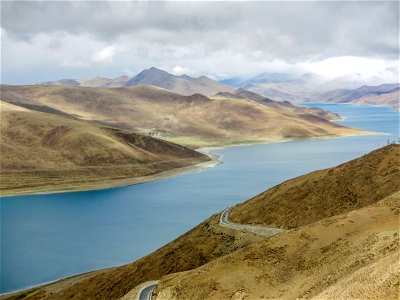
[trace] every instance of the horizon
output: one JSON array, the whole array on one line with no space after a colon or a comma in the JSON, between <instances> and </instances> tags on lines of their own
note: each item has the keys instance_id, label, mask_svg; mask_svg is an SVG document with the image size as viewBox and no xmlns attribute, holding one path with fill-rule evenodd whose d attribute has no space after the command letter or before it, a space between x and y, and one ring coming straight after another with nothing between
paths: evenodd
<instances>
[{"instance_id":1,"label":"horizon","mask_svg":"<svg viewBox=\"0 0 400 300\"><path fill-rule=\"evenodd\" d=\"M194 77L203 75L219 81L234 78L250 78L262 73L284 73L297 75L310 72L329 80L337 78L369 84L377 84L389 82L399 82L399 30L397 25L399 20L399 2L288 2L283 3L267 2L248 3L238 2L102 2L1 2L1 20L2 61L1 84L30 84L67 78L84 79L98 76L110 78L126 75L131 77L147 67L152 66L178 76L184 74ZM100 21L107 16L107 23Z\"/></svg>"},{"instance_id":2,"label":"horizon","mask_svg":"<svg viewBox=\"0 0 400 300\"><path fill-rule=\"evenodd\" d=\"M57 78L53 80L45 82L37 82L30 84L18 84L0 83L6 85L38 85L45 84L58 81L69 80L74 80L79 81L99 79L107 79L112 80L117 79L122 77L126 77L130 79L135 77L141 73L153 69L157 71L162 71L167 73L172 76L181 77L187 76L196 79L202 77L206 77L221 83L235 87L239 89L242 88L241 85L231 84L229 82L225 82L225 80L229 81L231 79L240 79L239 82L244 82L252 79L258 76L268 74L273 75L278 74L289 75L289 73L285 73L275 72L272 73L266 72L261 73L251 77L234 77L228 78L224 80L220 80L210 77L206 75L202 75L192 76L184 73L179 75L175 74L163 69L152 66L149 66L135 74L130 76L125 74L121 74L114 77L108 77L101 75L95 77L89 78ZM400 84L400 80L396 81L392 81L382 82L378 84L374 83L369 84L360 82L356 84L351 88L347 89L356 89L365 86L377 86L387 84ZM309 75L309 74L316 75L316 73L306 72L298 75L297 77L292 77L290 81L294 79L298 79L302 76ZM280 81L274 81L277 82L282 82ZM328 79L325 80L328 81Z\"/></svg>"}]
</instances>

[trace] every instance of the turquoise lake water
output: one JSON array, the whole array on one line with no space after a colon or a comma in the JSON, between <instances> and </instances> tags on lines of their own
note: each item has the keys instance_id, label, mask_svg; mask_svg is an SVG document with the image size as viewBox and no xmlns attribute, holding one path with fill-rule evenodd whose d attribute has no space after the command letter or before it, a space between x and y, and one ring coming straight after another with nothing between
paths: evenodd
<instances>
[{"instance_id":1,"label":"turquoise lake water","mask_svg":"<svg viewBox=\"0 0 400 300\"><path fill-rule=\"evenodd\" d=\"M217 154L221 155L224 163L215 167L202 171L155 182L120 188L97 191L66 193L1 198L1 265L0 292L5 293L87 271L124 264L137 259L153 251L184 233L210 216L236 203L242 202L274 185L296 176L315 170L333 166L355 158L386 144L388 140L397 140L399 133L399 113L385 107L310 104L339 114L345 119L337 123L372 131L385 132L387 135L338 138L321 140L299 141L271 144L232 147L216 150Z\"/></svg>"}]
</instances>

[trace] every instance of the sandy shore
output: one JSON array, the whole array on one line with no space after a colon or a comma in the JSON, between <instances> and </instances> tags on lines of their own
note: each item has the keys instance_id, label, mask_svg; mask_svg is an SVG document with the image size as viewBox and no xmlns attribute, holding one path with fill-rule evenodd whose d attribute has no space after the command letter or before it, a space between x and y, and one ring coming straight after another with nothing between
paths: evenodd
<instances>
[{"instance_id":1,"label":"sandy shore","mask_svg":"<svg viewBox=\"0 0 400 300\"><path fill-rule=\"evenodd\" d=\"M66 187L62 187L58 188L56 187L43 191L40 187L29 190L25 190L24 192L16 191L15 192L11 191L2 192L0 196L18 196L23 195L46 194L69 192L86 191L109 189L145 183L166 179L186 174L200 171L221 164L222 162L219 158L219 156L212 153L202 152L210 157L211 161L204 162L189 166L167 170L155 174L139 177L123 179L100 180L102 182L86 183L79 185L73 185Z\"/></svg>"}]
</instances>

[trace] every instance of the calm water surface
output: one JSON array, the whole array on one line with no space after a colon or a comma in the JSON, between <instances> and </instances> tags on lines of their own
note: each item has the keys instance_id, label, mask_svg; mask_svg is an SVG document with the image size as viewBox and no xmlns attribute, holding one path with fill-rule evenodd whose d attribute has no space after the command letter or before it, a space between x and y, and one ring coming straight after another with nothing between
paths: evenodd
<instances>
[{"instance_id":1,"label":"calm water surface","mask_svg":"<svg viewBox=\"0 0 400 300\"><path fill-rule=\"evenodd\" d=\"M387 135L279 143L275 144L231 147L215 151L223 157L224 164L203 171L156 182L100 191L65 193L44 195L9 197L1 198L1 292L4 293L79 273L101 268L119 265L135 260L153 251L177 237L213 214L231 205L246 200L270 187L290 178L315 170L336 165L359 156L386 144L388 139L393 140L399 136L399 113L384 107L308 104L338 113L346 119L338 123L368 130L388 133Z\"/></svg>"}]
</instances>

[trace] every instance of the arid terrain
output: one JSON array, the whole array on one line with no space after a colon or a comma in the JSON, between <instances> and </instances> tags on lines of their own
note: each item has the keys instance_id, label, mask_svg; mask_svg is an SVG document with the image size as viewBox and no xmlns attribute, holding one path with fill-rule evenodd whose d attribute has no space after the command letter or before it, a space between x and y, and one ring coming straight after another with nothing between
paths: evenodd
<instances>
[{"instance_id":1,"label":"arid terrain","mask_svg":"<svg viewBox=\"0 0 400 300\"><path fill-rule=\"evenodd\" d=\"M98 188L130 184L152 180L178 172L198 167L204 167L208 164L212 163L207 156L179 145L131 132L91 123L75 119L63 114L56 114L54 110L49 113L36 111L0 101L1 107L1 194L6 195L21 193L48 192L55 191ZM46 107L37 106L32 108L47 111Z\"/></svg>"},{"instance_id":2,"label":"arid terrain","mask_svg":"<svg viewBox=\"0 0 400 300\"><path fill-rule=\"evenodd\" d=\"M282 298L286 299L305 298L364 298L397 299L399 295L399 272L397 263L399 258L399 205L400 145L389 145L357 159L334 168L315 172L289 180L236 207L232 213L232 219L238 222L241 213L246 214L250 203L258 213L246 219L246 223L259 223L291 229L271 237L258 236L252 233L219 226L219 214L215 215L182 236L151 254L133 263L120 267L86 274L45 286L29 290L5 297L4 299L100 299L117 299L135 291L136 285L149 280L161 280L153 293L153 299L243 299ZM271 219L265 195L274 196L285 195L286 199L282 199L281 209ZM304 210L308 211L299 218L293 218L292 211L299 212ZM327 179L334 184L325 192ZM295 193L297 189L302 196L301 202ZM350 184L353 196L349 195ZM371 193L371 197L366 197L366 193ZM315 201L318 194L320 201Z\"/></svg>"},{"instance_id":3,"label":"arid terrain","mask_svg":"<svg viewBox=\"0 0 400 300\"><path fill-rule=\"evenodd\" d=\"M292 139L304 139L336 136L372 134L361 130L344 127L336 124L327 119L337 119L336 115L327 113L320 110L294 106L289 103L278 103L255 94L249 95L242 92L234 95L227 93L210 98L200 94L185 96L153 86L144 86L117 88L98 88L63 86L18 86L2 85L2 100L19 106L44 107L48 110L55 110L78 118L95 122L160 138L193 148L205 146L218 146L230 144L262 142L273 142ZM254 101L254 95L259 98Z\"/></svg>"},{"instance_id":4,"label":"arid terrain","mask_svg":"<svg viewBox=\"0 0 400 300\"><path fill-rule=\"evenodd\" d=\"M343 164L334 168L317 171L298 177L282 183L233 208L230 217L235 222L249 224L261 224L290 229L305 225L336 215L344 213L370 205L400 190L399 169L400 157L399 146L393 146L374 151L358 159Z\"/></svg>"},{"instance_id":5,"label":"arid terrain","mask_svg":"<svg viewBox=\"0 0 400 300\"><path fill-rule=\"evenodd\" d=\"M356 89L336 89L328 92L315 95L315 100L319 102L338 103L351 103L361 105L379 105L390 106L397 111L399 107L400 96L399 91L400 88L398 83L394 84L384 84L376 86L368 86L366 85Z\"/></svg>"}]
</instances>

